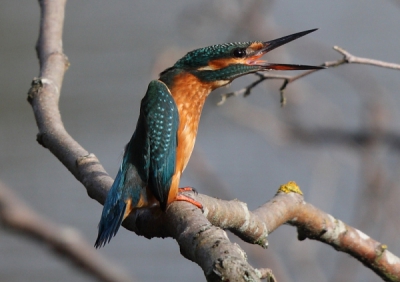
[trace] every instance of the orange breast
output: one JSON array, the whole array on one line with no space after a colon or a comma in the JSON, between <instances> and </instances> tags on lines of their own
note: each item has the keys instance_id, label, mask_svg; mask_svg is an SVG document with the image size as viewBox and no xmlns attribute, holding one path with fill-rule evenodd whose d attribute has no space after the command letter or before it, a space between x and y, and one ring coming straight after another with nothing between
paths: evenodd
<instances>
[{"instance_id":1,"label":"orange breast","mask_svg":"<svg viewBox=\"0 0 400 282\"><path fill-rule=\"evenodd\" d=\"M184 170L188 162L194 147L196 137L201 114L205 101L208 95L212 90L212 86L201 82L192 74L185 73L176 77L174 83L171 93L177 105L179 113L178 143L177 152L177 169L181 172Z\"/></svg>"},{"instance_id":2,"label":"orange breast","mask_svg":"<svg viewBox=\"0 0 400 282\"><path fill-rule=\"evenodd\" d=\"M198 126L203 106L206 98L213 88L212 85L200 82L194 75L188 73L184 73L179 75L175 78L171 93L177 105L179 116L178 141L175 173L172 181L168 203L172 202L175 198L177 194L180 177L189 160L193 150L197 134Z\"/></svg>"}]
</instances>

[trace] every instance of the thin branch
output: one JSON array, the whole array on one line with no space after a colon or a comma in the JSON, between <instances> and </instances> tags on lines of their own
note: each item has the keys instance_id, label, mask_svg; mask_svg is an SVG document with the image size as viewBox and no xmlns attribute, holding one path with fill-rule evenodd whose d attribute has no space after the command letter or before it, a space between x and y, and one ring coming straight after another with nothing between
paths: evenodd
<instances>
[{"instance_id":1,"label":"thin branch","mask_svg":"<svg viewBox=\"0 0 400 282\"><path fill-rule=\"evenodd\" d=\"M4 184L0 183L0 221L3 226L19 233L35 239L49 246L51 250L61 255L71 262L83 271L95 277L100 281L109 282L121 282L132 281L133 279L121 269L117 266L106 260L85 241L78 231L70 227L61 226L46 219L38 214L23 201L20 199L8 188Z\"/></svg>"},{"instance_id":2,"label":"thin branch","mask_svg":"<svg viewBox=\"0 0 400 282\"><path fill-rule=\"evenodd\" d=\"M267 76L263 74L259 73L255 73L259 78L259 79L249 85L248 86L237 91L226 93L221 95L221 101L216 104L219 106L225 103L227 99L233 96L237 96L242 95L245 97L251 94L251 90L259 84L265 80L270 79L288 79L291 77L289 76L270 74Z\"/></svg>"},{"instance_id":3,"label":"thin branch","mask_svg":"<svg viewBox=\"0 0 400 282\"><path fill-rule=\"evenodd\" d=\"M400 70L400 64L391 63L373 59L360 57L354 56L344 49L338 46L334 46L333 49L340 53L344 56L344 60L348 63L366 64L380 67L393 69Z\"/></svg>"},{"instance_id":4,"label":"thin branch","mask_svg":"<svg viewBox=\"0 0 400 282\"><path fill-rule=\"evenodd\" d=\"M321 70L319 69L305 71L295 76L280 75L264 73L255 73L260 78L244 88L237 91L226 93L221 95L221 100L218 105L224 104L229 97L242 95L245 97L250 95L252 89L265 80L272 79L278 79L283 80L283 83L279 90L281 99L280 100L281 106L284 106L286 103L286 99L284 95L284 91L289 84L299 79L309 75L315 72ZM343 55L343 58L335 61L327 61L320 65L320 66L328 68L336 67L341 65L354 63L359 64L364 64L393 69L400 70L400 64L391 63L367 58L358 57L353 55L344 49L338 46L334 46L333 49Z\"/></svg>"}]
</instances>

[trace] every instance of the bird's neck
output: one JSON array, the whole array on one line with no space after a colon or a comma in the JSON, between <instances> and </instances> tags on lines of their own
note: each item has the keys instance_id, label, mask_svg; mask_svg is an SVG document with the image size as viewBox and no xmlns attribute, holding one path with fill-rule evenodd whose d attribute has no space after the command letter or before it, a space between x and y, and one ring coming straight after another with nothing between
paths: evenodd
<instances>
[{"instance_id":1,"label":"bird's neck","mask_svg":"<svg viewBox=\"0 0 400 282\"><path fill-rule=\"evenodd\" d=\"M166 84L170 91L179 110L180 122L181 124L186 116L186 122L194 123L196 126L196 132L202 109L206 99L212 90L216 88L212 83L200 81L194 74L184 71L174 70L160 77L160 80Z\"/></svg>"},{"instance_id":2,"label":"bird's neck","mask_svg":"<svg viewBox=\"0 0 400 282\"><path fill-rule=\"evenodd\" d=\"M182 69L177 69L172 67L161 73L160 80L166 84L179 107L179 103L192 103L193 106L201 110L208 95L215 89L229 84L230 80L219 79L211 74L217 71L186 71ZM206 76L205 73L212 73Z\"/></svg>"},{"instance_id":3,"label":"bird's neck","mask_svg":"<svg viewBox=\"0 0 400 282\"><path fill-rule=\"evenodd\" d=\"M201 82L197 77L190 73L185 72L176 76L170 88L171 93L176 103L181 115L180 116L184 115L197 116L199 118L206 99L207 97L213 89L213 88L210 84Z\"/></svg>"}]
</instances>

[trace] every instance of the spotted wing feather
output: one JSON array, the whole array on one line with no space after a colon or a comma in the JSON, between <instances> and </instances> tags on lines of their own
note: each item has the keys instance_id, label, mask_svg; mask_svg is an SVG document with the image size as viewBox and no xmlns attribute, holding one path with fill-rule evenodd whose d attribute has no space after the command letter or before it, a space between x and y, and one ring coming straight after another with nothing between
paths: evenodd
<instances>
[{"instance_id":1,"label":"spotted wing feather","mask_svg":"<svg viewBox=\"0 0 400 282\"><path fill-rule=\"evenodd\" d=\"M149 156L148 185L150 190L160 203L162 209L165 210L167 202L173 174L174 174L176 165L177 132L179 124L179 116L176 104L168 88L162 81L155 81L150 82L146 95L143 99L141 105L141 113L144 123L149 151Z\"/></svg>"}]
</instances>

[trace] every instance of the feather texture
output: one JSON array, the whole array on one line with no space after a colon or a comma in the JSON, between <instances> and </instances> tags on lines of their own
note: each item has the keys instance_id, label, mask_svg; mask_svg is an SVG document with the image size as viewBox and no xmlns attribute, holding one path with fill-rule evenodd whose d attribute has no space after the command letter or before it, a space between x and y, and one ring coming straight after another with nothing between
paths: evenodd
<instances>
[{"instance_id":1,"label":"feather texture","mask_svg":"<svg viewBox=\"0 0 400 282\"><path fill-rule=\"evenodd\" d=\"M148 206L155 204L154 197L158 200L162 209L166 209L170 187L176 164L177 131L179 123L178 109L167 87L163 82L154 80L149 85L146 95L142 100L140 113L136 129L125 150L123 160L114 182L108 193L99 225L98 237L95 243L95 247L101 247L110 241L112 237L116 235L122 222L133 209ZM149 188L151 195L147 192Z\"/></svg>"}]
</instances>

